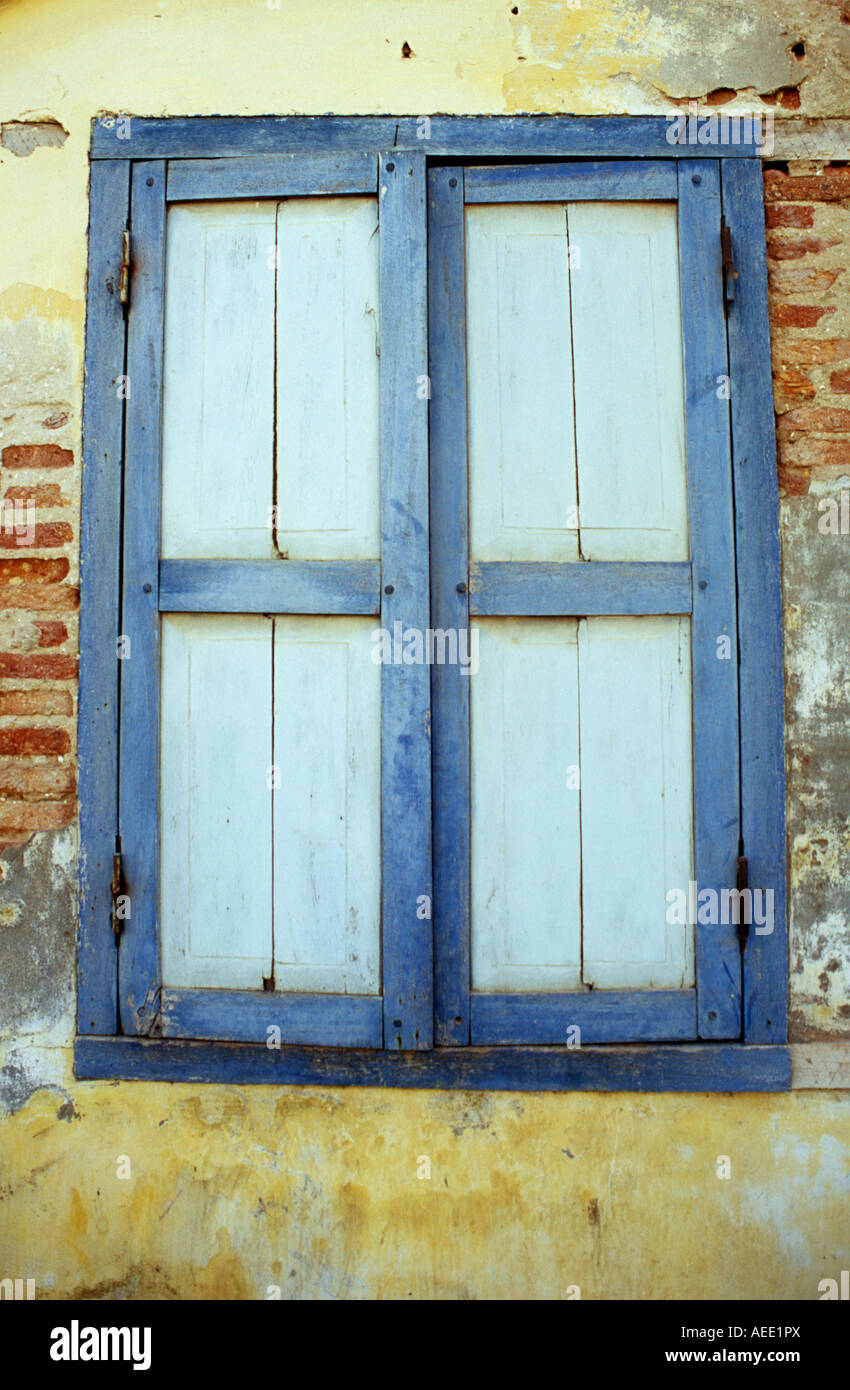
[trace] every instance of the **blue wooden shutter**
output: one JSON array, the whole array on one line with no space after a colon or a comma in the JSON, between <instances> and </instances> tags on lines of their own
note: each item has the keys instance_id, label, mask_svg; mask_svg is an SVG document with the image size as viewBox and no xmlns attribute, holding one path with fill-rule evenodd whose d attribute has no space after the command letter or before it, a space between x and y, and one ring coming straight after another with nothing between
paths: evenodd
<instances>
[{"instance_id":1,"label":"blue wooden shutter","mask_svg":"<svg viewBox=\"0 0 850 1390\"><path fill-rule=\"evenodd\" d=\"M432 624L440 628L480 626L496 637L511 619L553 619L611 633L622 615L682 630L690 629L690 677L693 705L692 743L694 882L721 904L723 890L734 889L739 817L738 708L732 489L721 249L719 164L714 160L619 163L436 169L429 174L431 416ZM535 558L547 545L545 516L531 507L528 543L504 533L489 558L471 560L467 437L475 410L486 425L486 406L464 392L469 363L467 210L471 205L630 204L666 203L676 207L687 464L688 548L680 558L572 559L564 522L561 557ZM741 957L734 922L710 921L696 924L694 987L660 988L475 988L475 952L471 943L470 904L479 901L479 915L486 924L486 903L476 898L474 846L487 831L471 825L470 686L479 678L447 664L433 669L436 1010L438 1043L564 1043L576 1027L583 1043L737 1037L741 1027ZM593 843L583 845L581 874L592 863L594 888L605 898L605 857L618 855L616 839L604 844L604 815L595 817ZM567 410L554 436L575 428L579 471L593 431ZM528 432L526 493L514 483L519 506L533 490L534 448L550 422ZM493 408L525 368L521 354L503 380L493 379ZM563 720L568 706L554 692L566 679L552 668L551 722ZM554 332L558 320L541 297L540 333ZM557 892L581 896L572 869L559 880ZM573 344L573 378L588 365L578 341ZM522 902L511 905L509 919L521 935ZM565 292L562 333L570 335L569 291ZM511 302L520 317L527 307L520 289ZM605 553L605 537L594 537L589 553ZM628 485L628 456L619 460L624 487ZM664 544L677 557L675 527ZM494 294L500 292L498 266L490 273ZM479 716L480 738L487 740L486 716ZM552 411L567 409L552 391ZM479 818L501 812L481 804ZM495 558L508 545L514 558ZM688 893L688 882L666 884ZM561 297L557 274L550 294ZM544 353L536 372L549 370ZM576 509L583 509L580 476ZM610 692L603 680L597 702ZM535 526L543 548L535 553Z\"/></svg>"},{"instance_id":2,"label":"blue wooden shutter","mask_svg":"<svg viewBox=\"0 0 850 1390\"><path fill-rule=\"evenodd\" d=\"M130 658L121 664L119 821L130 915L123 924L119 955L119 1003L123 1033L266 1042L268 1028L279 1028L281 1042L414 1049L430 1047L432 1035L432 920L416 907L431 898L430 693L427 667L385 665L380 673L380 782L381 973L379 991L373 993L175 986L163 978L160 911L163 864L174 880L180 864L162 853L159 774L162 625L170 620L169 641L179 641L181 615L226 615L207 630L220 648L231 708L218 734L222 754L238 725L232 686L239 680L239 642L253 642L258 651L279 614L276 652L299 615L327 615L328 625L359 614L392 631L395 622L424 629L428 622L427 395L421 388L426 372L425 156L356 154L139 162L133 167L131 208L134 266L129 327L122 633L131 640ZM348 197L373 195L380 220L380 537L377 558L260 558L258 531L222 556L204 558L202 547L185 551L165 557L161 545L163 326L166 303L166 245L168 204L232 204L232 200ZM215 776L205 777L206 831L215 828ZM217 661L212 647L199 649L201 662ZM353 660L372 664L362 642ZM282 817L277 833L294 833ZM269 863L261 857L258 870L266 877ZM298 727L310 728L309 710ZM281 688L293 698L292 681Z\"/></svg>"}]
</instances>

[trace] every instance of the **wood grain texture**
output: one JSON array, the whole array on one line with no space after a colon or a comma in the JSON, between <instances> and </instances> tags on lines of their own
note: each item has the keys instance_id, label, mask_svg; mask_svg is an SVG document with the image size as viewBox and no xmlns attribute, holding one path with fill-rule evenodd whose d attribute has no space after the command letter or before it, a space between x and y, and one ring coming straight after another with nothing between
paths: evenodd
<instances>
[{"instance_id":1,"label":"wood grain texture","mask_svg":"<svg viewBox=\"0 0 850 1390\"><path fill-rule=\"evenodd\" d=\"M162 462L162 552L165 556L270 559L275 555L270 510L273 499L275 292L275 204L217 203L170 207L167 220Z\"/></svg>"},{"instance_id":2,"label":"wood grain texture","mask_svg":"<svg viewBox=\"0 0 850 1390\"><path fill-rule=\"evenodd\" d=\"M744 954L744 1035L746 1042L781 1043L787 1039L788 965L786 912L784 699L778 488L776 468L761 167L722 161L724 213L731 230L733 254L739 277L728 321L737 556L740 683L742 832L751 888L774 891L774 933L756 936L752 929Z\"/></svg>"},{"instance_id":3,"label":"wood grain texture","mask_svg":"<svg viewBox=\"0 0 850 1390\"><path fill-rule=\"evenodd\" d=\"M133 156L138 159L242 156L254 154L339 153L394 150L471 158L498 157L528 157L702 159L717 158L717 146L671 143L672 123L663 117L499 116L432 117L426 139L422 116L177 117L132 119ZM118 138L119 123L107 128L97 118L91 123L91 158L127 158L126 142ZM726 147L729 158L758 157L759 147L753 140Z\"/></svg>"},{"instance_id":4,"label":"wood grain texture","mask_svg":"<svg viewBox=\"0 0 850 1390\"><path fill-rule=\"evenodd\" d=\"M459 171L447 168L428 171L430 439L431 624L435 629L463 631L469 627L468 568L468 511L464 222L462 180ZM433 812L433 899L436 1045L465 1044L469 1038L469 681L458 664L434 664L431 669Z\"/></svg>"},{"instance_id":5,"label":"wood grain texture","mask_svg":"<svg viewBox=\"0 0 850 1390\"><path fill-rule=\"evenodd\" d=\"M720 243L720 181L718 165L684 160L679 166L679 242L686 391L690 537L693 566L692 666L693 680L695 875L699 888L716 892L735 887L739 815L738 709L734 534L728 401L717 389L728 372ZM711 1039L737 1037L741 1029L741 963L735 925L731 923L697 927L697 978L700 1036Z\"/></svg>"},{"instance_id":6,"label":"wood grain texture","mask_svg":"<svg viewBox=\"0 0 850 1390\"><path fill-rule=\"evenodd\" d=\"M272 790L269 773L274 759L272 725L272 620L254 615L167 615L161 627L160 854L161 879L159 925L163 985L184 987L258 989L272 972Z\"/></svg>"},{"instance_id":7,"label":"wood grain texture","mask_svg":"<svg viewBox=\"0 0 850 1390\"><path fill-rule=\"evenodd\" d=\"M469 548L473 561L574 561L579 559L570 323L570 274L568 265L566 213L563 205L470 206L466 212L467 359L469 458Z\"/></svg>"},{"instance_id":8,"label":"wood grain texture","mask_svg":"<svg viewBox=\"0 0 850 1390\"><path fill-rule=\"evenodd\" d=\"M290 1048L277 1050L247 1045L89 1038L76 1041L75 1074L78 1079L138 1079L235 1084L367 1085L385 1087L515 1091L734 1092L787 1091L791 1084L790 1049L786 1046L683 1045L610 1048L442 1048L427 1052L404 1051L399 1053L327 1048Z\"/></svg>"},{"instance_id":9,"label":"wood grain texture","mask_svg":"<svg viewBox=\"0 0 850 1390\"><path fill-rule=\"evenodd\" d=\"M276 617L274 625L274 764L280 775L274 794L274 974L276 990L361 995L380 994L381 932L380 909L381 888L380 865L381 794L380 777L381 671L372 658L372 624L367 619L320 617Z\"/></svg>"},{"instance_id":10,"label":"wood grain texture","mask_svg":"<svg viewBox=\"0 0 850 1390\"><path fill-rule=\"evenodd\" d=\"M471 166L464 170L464 195L466 203L572 201L587 200L612 202L617 200L642 201L654 199L674 201L678 197L675 164L649 161L630 162L613 160L608 162L584 162L572 165Z\"/></svg>"},{"instance_id":11,"label":"wood grain texture","mask_svg":"<svg viewBox=\"0 0 850 1390\"><path fill-rule=\"evenodd\" d=\"M263 1044L267 1049L279 1042L282 1047L296 1044L325 1047L381 1048L383 1031L383 1004L379 996L368 996L270 992L259 993L232 989L209 990L163 989L161 1023L162 1035L167 1038L204 1039Z\"/></svg>"},{"instance_id":12,"label":"wood grain texture","mask_svg":"<svg viewBox=\"0 0 850 1390\"><path fill-rule=\"evenodd\" d=\"M429 625L428 400L419 389L428 372L425 153L393 154L380 157L380 276L382 315L381 390L381 515L383 582L381 626L392 633L396 620L424 632ZM430 673L427 665L384 664L382 670L382 898L385 1047L417 1050L431 1047L433 1038L432 918L416 916L420 899L432 899L431 831Z\"/></svg>"},{"instance_id":13,"label":"wood grain texture","mask_svg":"<svg viewBox=\"0 0 850 1390\"><path fill-rule=\"evenodd\" d=\"M696 1038L696 990L602 990L533 994L473 994L471 1001L472 1041L474 1045L559 1044L573 1049L601 1043L637 1043L657 1041L687 1041Z\"/></svg>"},{"instance_id":14,"label":"wood grain texture","mask_svg":"<svg viewBox=\"0 0 850 1390\"><path fill-rule=\"evenodd\" d=\"M160 978L158 928L159 862L157 753L159 736L160 624L158 608L158 550L160 511L163 318L165 275L165 162L135 162L132 179L132 217L135 258L131 287L133 309L129 319L128 368L132 391L126 409L122 630L132 641L131 658L122 662L121 699L120 825L127 892L131 900L131 915L124 925L119 948L119 1002L122 1030L127 1034L145 1033L155 1026Z\"/></svg>"},{"instance_id":15,"label":"wood grain texture","mask_svg":"<svg viewBox=\"0 0 850 1390\"><path fill-rule=\"evenodd\" d=\"M688 557L687 487L685 461L684 398L676 207L670 204L616 204L595 202L568 207L570 278L580 543L582 559L596 561L685 561ZM663 166L669 176L675 173L673 166Z\"/></svg>"},{"instance_id":16,"label":"wood grain texture","mask_svg":"<svg viewBox=\"0 0 850 1390\"><path fill-rule=\"evenodd\" d=\"M169 203L192 200L282 198L312 195L374 194L377 186L377 162L375 154L353 152L349 154L272 154L238 157L170 161L168 169L167 196Z\"/></svg>"},{"instance_id":17,"label":"wood grain texture","mask_svg":"<svg viewBox=\"0 0 850 1390\"><path fill-rule=\"evenodd\" d=\"M115 380L124 373L125 327L118 291L122 231L129 215L130 166L125 161L91 168L85 383L83 426L83 491L80 529L81 569L78 785L80 805L79 920L77 1027L80 1034L113 1032L117 1024L117 967L115 939L111 929L111 873L117 825L119 666L116 647L120 607L119 580L123 408Z\"/></svg>"},{"instance_id":18,"label":"wood grain texture","mask_svg":"<svg viewBox=\"0 0 850 1390\"><path fill-rule=\"evenodd\" d=\"M480 669L471 679L471 953L473 990L482 992L574 989L581 981L581 906L582 856L579 794L569 774L579 767L578 665L575 620L524 621L498 619L479 624Z\"/></svg>"},{"instance_id":19,"label":"wood grain texture","mask_svg":"<svg viewBox=\"0 0 850 1390\"><path fill-rule=\"evenodd\" d=\"M160 611L165 612L199 612L376 614L380 612L380 564L376 561L277 561L161 560L160 565Z\"/></svg>"},{"instance_id":20,"label":"wood grain texture","mask_svg":"<svg viewBox=\"0 0 850 1390\"><path fill-rule=\"evenodd\" d=\"M581 724L582 981L597 988L680 989L694 985L693 925L668 922L668 893L675 889L687 895L692 873L692 830L693 808L690 620L665 617L591 618L579 624L578 659Z\"/></svg>"},{"instance_id":21,"label":"wood grain texture","mask_svg":"<svg viewBox=\"0 0 850 1390\"><path fill-rule=\"evenodd\" d=\"M276 370L275 489L277 550L293 559L366 559L380 556L379 337L379 244L378 207L375 198L291 198L279 204L277 224Z\"/></svg>"},{"instance_id":22,"label":"wood grain texture","mask_svg":"<svg viewBox=\"0 0 850 1390\"><path fill-rule=\"evenodd\" d=\"M687 562L598 562L593 563L501 562L472 563L470 567L470 614L484 616L577 616L687 614L692 610L691 567Z\"/></svg>"}]
</instances>

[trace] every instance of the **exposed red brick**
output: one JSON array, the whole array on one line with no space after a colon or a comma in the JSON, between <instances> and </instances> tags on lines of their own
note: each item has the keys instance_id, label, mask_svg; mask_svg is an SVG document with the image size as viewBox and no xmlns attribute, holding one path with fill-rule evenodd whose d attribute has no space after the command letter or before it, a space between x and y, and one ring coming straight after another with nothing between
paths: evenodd
<instances>
[{"instance_id":1,"label":"exposed red brick","mask_svg":"<svg viewBox=\"0 0 850 1390\"><path fill-rule=\"evenodd\" d=\"M43 714L48 715L73 715L73 697L68 689L29 689L0 691L0 716L31 715Z\"/></svg>"},{"instance_id":2,"label":"exposed red brick","mask_svg":"<svg viewBox=\"0 0 850 1390\"><path fill-rule=\"evenodd\" d=\"M13 798L30 801L42 798L49 800L59 800L74 794L76 790L75 774L72 765L55 763L45 766L23 761L0 764L0 798Z\"/></svg>"},{"instance_id":3,"label":"exposed red brick","mask_svg":"<svg viewBox=\"0 0 850 1390\"><path fill-rule=\"evenodd\" d=\"M844 394L850 393L850 372L846 371L842 372L833 372L830 376L830 387L833 392Z\"/></svg>"},{"instance_id":4,"label":"exposed red brick","mask_svg":"<svg viewBox=\"0 0 850 1390\"><path fill-rule=\"evenodd\" d=\"M7 445L2 451L2 467L9 469L29 469L38 470L73 466L74 459L72 450L53 444L43 444L41 445Z\"/></svg>"},{"instance_id":5,"label":"exposed red brick","mask_svg":"<svg viewBox=\"0 0 850 1390\"><path fill-rule=\"evenodd\" d=\"M74 800L55 802L45 802L34 804L18 800L0 800L0 836L8 843L8 836L25 831L59 829L73 822L76 812L76 804Z\"/></svg>"},{"instance_id":6,"label":"exposed red brick","mask_svg":"<svg viewBox=\"0 0 850 1390\"><path fill-rule=\"evenodd\" d=\"M44 755L64 755L70 751L71 744L68 732L60 729L9 728L0 730L0 754L19 756Z\"/></svg>"},{"instance_id":7,"label":"exposed red brick","mask_svg":"<svg viewBox=\"0 0 850 1390\"><path fill-rule=\"evenodd\" d=\"M63 522L37 523L33 528L34 536L17 533L14 526L7 528L5 523L0 531L0 547L8 549L31 547L38 548L48 548L57 547L73 540L73 530L69 523ZM22 518L22 525L26 523L26 518Z\"/></svg>"},{"instance_id":8,"label":"exposed red brick","mask_svg":"<svg viewBox=\"0 0 850 1390\"><path fill-rule=\"evenodd\" d=\"M773 204L766 207L765 212L766 228L793 227L808 228L813 227L813 216L814 210L812 206L783 205Z\"/></svg>"},{"instance_id":9,"label":"exposed red brick","mask_svg":"<svg viewBox=\"0 0 850 1390\"><path fill-rule=\"evenodd\" d=\"M34 655L4 654L0 657L0 677L62 680L75 678L77 674L77 662L74 657L56 654L50 655Z\"/></svg>"},{"instance_id":10,"label":"exposed red brick","mask_svg":"<svg viewBox=\"0 0 850 1390\"><path fill-rule=\"evenodd\" d=\"M0 840L0 854L4 853L7 849L17 847L26 843L31 837L31 832L27 831L16 832L12 831L4 831Z\"/></svg>"},{"instance_id":11,"label":"exposed red brick","mask_svg":"<svg viewBox=\"0 0 850 1390\"><path fill-rule=\"evenodd\" d=\"M771 321L778 326L803 327L815 327L825 314L834 312L834 307L818 306L808 306L776 303L772 306L770 312Z\"/></svg>"},{"instance_id":12,"label":"exposed red brick","mask_svg":"<svg viewBox=\"0 0 850 1390\"><path fill-rule=\"evenodd\" d=\"M816 203L838 201L850 198L850 167L826 168L821 175L790 175L778 170L768 169L764 171L765 196L767 201Z\"/></svg>"},{"instance_id":13,"label":"exposed red brick","mask_svg":"<svg viewBox=\"0 0 850 1390\"><path fill-rule=\"evenodd\" d=\"M792 367L790 368L782 368L774 372L774 381L777 386L784 394L812 400L815 395L815 388L809 377L800 368Z\"/></svg>"},{"instance_id":14,"label":"exposed red brick","mask_svg":"<svg viewBox=\"0 0 850 1390\"><path fill-rule=\"evenodd\" d=\"M76 611L79 607L79 592L76 588L54 585L29 585L16 584L4 586L0 585L0 609L22 609L51 612L60 611Z\"/></svg>"},{"instance_id":15,"label":"exposed red brick","mask_svg":"<svg viewBox=\"0 0 850 1390\"><path fill-rule=\"evenodd\" d=\"M783 86L771 92L760 94L761 100L765 103L773 106L778 105L785 109L796 110L800 108L801 102L800 94L797 88L793 86Z\"/></svg>"},{"instance_id":16,"label":"exposed red brick","mask_svg":"<svg viewBox=\"0 0 850 1390\"><path fill-rule=\"evenodd\" d=\"M798 430L829 433L850 433L850 409L828 407L800 407L782 415L778 422L777 430L786 436L789 431Z\"/></svg>"},{"instance_id":17,"label":"exposed red brick","mask_svg":"<svg viewBox=\"0 0 850 1390\"><path fill-rule=\"evenodd\" d=\"M68 576L70 561L65 557L45 559L33 558L10 559L0 558L0 584L14 583L32 580L40 580L46 583L57 583Z\"/></svg>"},{"instance_id":18,"label":"exposed red brick","mask_svg":"<svg viewBox=\"0 0 850 1390\"><path fill-rule=\"evenodd\" d=\"M842 272L839 268L835 270L783 266L769 271L769 286L773 292L785 294L818 293L828 290Z\"/></svg>"},{"instance_id":19,"label":"exposed red brick","mask_svg":"<svg viewBox=\"0 0 850 1390\"><path fill-rule=\"evenodd\" d=\"M704 101L707 106L717 106L725 104L734 99L737 94L736 90L731 88L718 88L708 93L705 97Z\"/></svg>"},{"instance_id":20,"label":"exposed red brick","mask_svg":"<svg viewBox=\"0 0 850 1390\"><path fill-rule=\"evenodd\" d=\"M45 620L37 620L36 625L40 631L39 647L48 647L57 646L68 640L68 633L65 625L61 621Z\"/></svg>"},{"instance_id":21,"label":"exposed red brick","mask_svg":"<svg viewBox=\"0 0 850 1390\"><path fill-rule=\"evenodd\" d=\"M850 338L840 338L824 340L798 338L794 339L782 338L774 341L773 350L774 361L780 365L795 363L806 365L815 365L843 360L850 357Z\"/></svg>"},{"instance_id":22,"label":"exposed red brick","mask_svg":"<svg viewBox=\"0 0 850 1390\"><path fill-rule=\"evenodd\" d=\"M783 467L796 469L826 466L830 467L847 468L850 464L850 441L838 441L808 437L794 441L779 439L779 455Z\"/></svg>"},{"instance_id":23,"label":"exposed red brick","mask_svg":"<svg viewBox=\"0 0 850 1390\"><path fill-rule=\"evenodd\" d=\"M37 485L16 485L8 488L5 493L5 497L13 501L31 502L35 505L42 506L63 506L68 505L68 499L64 497L59 484L41 484Z\"/></svg>"},{"instance_id":24,"label":"exposed red brick","mask_svg":"<svg viewBox=\"0 0 850 1390\"><path fill-rule=\"evenodd\" d=\"M792 469L780 466L778 472L779 486L788 494L794 496L802 496L808 493L810 481L810 474L808 469Z\"/></svg>"},{"instance_id":25,"label":"exposed red brick","mask_svg":"<svg viewBox=\"0 0 850 1390\"><path fill-rule=\"evenodd\" d=\"M771 238L768 243L767 252L768 259L781 261L801 259L805 255L816 254L840 244L840 239L825 239L818 237L800 237L792 240Z\"/></svg>"}]
</instances>

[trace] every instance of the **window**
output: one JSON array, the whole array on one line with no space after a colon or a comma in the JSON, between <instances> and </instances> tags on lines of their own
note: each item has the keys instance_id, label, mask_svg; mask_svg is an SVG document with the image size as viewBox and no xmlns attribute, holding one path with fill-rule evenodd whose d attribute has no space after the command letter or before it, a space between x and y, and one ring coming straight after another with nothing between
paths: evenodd
<instances>
[{"instance_id":1,"label":"window","mask_svg":"<svg viewBox=\"0 0 850 1390\"><path fill-rule=\"evenodd\" d=\"M86 390L80 751L82 837L78 1074L447 1086L775 1089L791 1084L786 1042L781 658L777 534L760 165L747 145L718 160L669 143L658 120L200 118L134 122L132 160L107 128L94 125ZM129 296L120 294L123 229L131 228Z\"/></svg>"}]
</instances>

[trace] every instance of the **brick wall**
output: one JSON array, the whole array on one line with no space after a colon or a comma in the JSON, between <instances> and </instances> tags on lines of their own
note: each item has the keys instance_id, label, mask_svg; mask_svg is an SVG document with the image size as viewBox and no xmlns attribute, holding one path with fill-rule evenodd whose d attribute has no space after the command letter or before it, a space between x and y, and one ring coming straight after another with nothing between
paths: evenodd
<instances>
[{"instance_id":1,"label":"brick wall","mask_svg":"<svg viewBox=\"0 0 850 1390\"><path fill-rule=\"evenodd\" d=\"M23 440L5 445L0 452L0 818L0 849L25 842L34 831L57 829L72 822L76 814L75 746L79 592L76 586L75 529L68 517L77 513L74 498L78 478L73 451L56 443L31 443ZM65 429L67 412L48 412L33 434Z\"/></svg>"},{"instance_id":2,"label":"brick wall","mask_svg":"<svg viewBox=\"0 0 850 1390\"><path fill-rule=\"evenodd\" d=\"M807 494L813 474L837 478L836 470L850 469L850 282L845 283L847 254L850 249L850 167L801 163L764 170L775 403L781 488L787 497Z\"/></svg>"}]
</instances>

